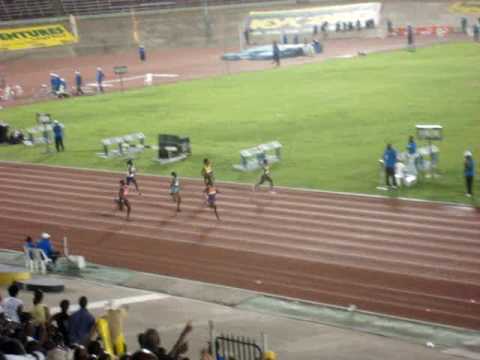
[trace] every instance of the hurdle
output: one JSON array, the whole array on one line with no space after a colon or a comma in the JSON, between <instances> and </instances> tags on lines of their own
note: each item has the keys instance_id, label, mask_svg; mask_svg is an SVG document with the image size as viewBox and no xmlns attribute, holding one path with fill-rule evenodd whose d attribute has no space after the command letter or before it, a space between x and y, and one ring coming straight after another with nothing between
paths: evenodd
<instances>
[{"instance_id":1,"label":"hurdle","mask_svg":"<svg viewBox=\"0 0 480 360\"><path fill-rule=\"evenodd\" d=\"M249 171L253 171L259 169L265 159L270 163L280 162L281 158L281 154L282 144L277 141L272 141L272 142L261 144L251 148L240 150L240 164L233 165L233 169L246 172Z\"/></svg>"},{"instance_id":2,"label":"hurdle","mask_svg":"<svg viewBox=\"0 0 480 360\"><path fill-rule=\"evenodd\" d=\"M146 147L145 142L146 137L142 132L138 132L120 136L101 139L101 143L104 151L97 153L97 156L104 158L109 158L123 156L130 156L139 152L143 152ZM111 149L110 146L116 146L116 149Z\"/></svg>"}]
</instances>

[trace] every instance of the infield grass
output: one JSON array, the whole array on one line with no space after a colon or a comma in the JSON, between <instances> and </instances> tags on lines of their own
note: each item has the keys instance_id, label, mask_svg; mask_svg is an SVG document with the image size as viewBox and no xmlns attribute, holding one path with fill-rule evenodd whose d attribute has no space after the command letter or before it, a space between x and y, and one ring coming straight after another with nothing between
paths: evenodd
<instances>
[{"instance_id":1,"label":"infield grass","mask_svg":"<svg viewBox=\"0 0 480 360\"><path fill-rule=\"evenodd\" d=\"M414 187L400 190L393 195L471 203L464 197L463 152L468 148L474 151L474 157L479 160L480 118L480 45L471 43L432 46L413 53L402 51L275 69L153 87L121 93L48 102L1 110L0 117L14 127L25 128L33 126L36 112L48 112L66 125L65 153L46 155L43 147L4 146L0 148L0 159L78 167L125 170L124 159L101 159L94 154L101 151L100 139L140 131L146 134L148 143L155 145L158 133L170 133L190 136L194 154L185 161L163 167L152 160L155 154L151 149L140 155L136 163L140 173L168 175L174 168L181 176L199 177L202 159L206 157L213 159L216 179L254 183L260 173L243 173L232 170L232 165L239 163L239 150L277 139L284 145L282 162L273 166L273 180L280 185L338 191L384 194L375 189L379 182L379 160L388 141L398 150L404 151L409 135L415 135L415 124L438 124L444 126L444 139L440 144L440 178L423 181Z\"/></svg>"}]
</instances>

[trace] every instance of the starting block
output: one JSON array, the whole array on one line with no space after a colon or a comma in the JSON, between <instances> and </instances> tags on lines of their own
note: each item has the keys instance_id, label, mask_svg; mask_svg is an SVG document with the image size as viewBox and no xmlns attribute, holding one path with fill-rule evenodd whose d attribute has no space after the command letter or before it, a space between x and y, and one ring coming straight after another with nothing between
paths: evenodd
<instances>
[{"instance_id":1,"label":"starting block","mask_svg":"<svg viewBox=\"0 0 480 360\"><path fill-rule=\"evenodd\" d=\"M266 159L270 164L281 161L281 151L282 145L277 141L272 141L272 142L261 144L255 147L246 149L240 151L240 158L241 156L240 164L234 165L233 166L234 169L242 171L253 171L261 168L263 160Z\"/></svg>"}]
</instances>

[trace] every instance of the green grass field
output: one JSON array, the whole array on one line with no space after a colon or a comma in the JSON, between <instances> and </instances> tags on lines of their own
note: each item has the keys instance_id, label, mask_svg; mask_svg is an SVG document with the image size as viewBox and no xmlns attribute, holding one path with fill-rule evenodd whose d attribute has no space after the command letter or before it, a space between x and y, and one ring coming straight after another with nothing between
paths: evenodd
<instances>
[{"instance_id":1,"label":"green grass field","mask_svg":"<svg viewBox=\"0 0 480 360\"><path fill-rule=\"evenodd\" d=\"M148 143L155 144L158 133L170 133L190 136L194 155L180 163L162 167L153 160L153 150L144 152L136 161L139 172L168 175L173 168L182 176L199 177L203 157L213 158L217 180L252 182L258 178L258 173L241 173L233 170L232 165L238 163L240 149L277 139L283 144L283 161L273 167L273 179L280 185L339 191L384 194L375 189L379 182L378 160L382 155L386 142L391 142L399 151L404 151L409 134L415 135L415 124L439 124L444 126L444 139L440 144L440 178L424 181L414 187L398 191L395 195L427 199L469 202L464 196L463 153L468 147L474 151L474 157L479 157L478 144L480 137L480 45L471 43L443 45L418 50L414 53L403 51L371 55L359 58L331 60L321 63L186 82L100 96L48 102L1 110L0 117L13 127L25 128L33 126L36 112L48 112L66 125L66 153L46 155L43 147L4 146L0 148L0 159L49 164L118 170L125 169L124 159L101 159L94 154L101 150L100 139L142 130L146 135Z\"/></svg>"}]
</instances>

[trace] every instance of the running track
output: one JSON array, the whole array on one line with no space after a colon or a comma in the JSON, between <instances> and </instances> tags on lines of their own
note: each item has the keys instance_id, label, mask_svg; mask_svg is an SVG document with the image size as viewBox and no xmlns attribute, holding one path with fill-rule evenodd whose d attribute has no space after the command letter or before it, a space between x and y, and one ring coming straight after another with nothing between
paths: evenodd
<instances>
[{"instance_id":1,"label":"running track","mask_svg":"<svg viewBox=\"0 0 480 360\"><path fill-rule=\"evenodd\" d=\"M201 181L183 180L183 210L178 216L168 194L168 177L138 176L143 196L131 193L132 221L125 221L124 214L112 212L120 174L30 165L0 163L2 177L0 217L0 248L20 250L25 235L35 236L44 231L51 233L58 248L64 234L68 235L72 252L85 255L90 262L251 289L298 298L345 306L355 304L361 309L480 330L480 212L472 208L422 202L283 189L274 194L264 191L253 193L249 185L219 184L218 207L222 221L216 221L212 211L204 207Z\"/></svg>"}]
</instances>

